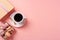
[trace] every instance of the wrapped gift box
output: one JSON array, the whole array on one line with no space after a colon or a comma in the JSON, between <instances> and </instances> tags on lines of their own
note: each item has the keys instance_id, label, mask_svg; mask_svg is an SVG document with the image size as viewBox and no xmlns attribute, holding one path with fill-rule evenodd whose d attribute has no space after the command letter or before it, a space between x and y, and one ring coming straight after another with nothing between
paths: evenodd
<instances>
[{"instance_id":1,"label":"wrapped gift box","mask_svg":"<svg viewBox=\"0 0 60 40\"><path fill-rule=\"evenodd\" d=\"M14 8L11 3L7 0L0 0L0 20L8 14L8 12L9 12Z\"/></svg>"}]
</instances>

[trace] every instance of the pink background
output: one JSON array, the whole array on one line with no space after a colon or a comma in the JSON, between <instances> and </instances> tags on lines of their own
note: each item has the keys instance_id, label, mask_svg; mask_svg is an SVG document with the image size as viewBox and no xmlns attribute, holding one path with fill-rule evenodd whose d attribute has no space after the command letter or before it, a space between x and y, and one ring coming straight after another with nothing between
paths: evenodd
<instances>
[{"instance_id":1,"label":"pink background","mask_svg":"<svg viewBox=\"0 0 60 40\"><path fill-rule=\"evenodd\" d=\"M16 32L17 31L13 39L14 40L60 40L60 0L10 0L13 5L15 6L16 10L19 10L20 12L24 12L23 13L27 18L28 22L25 24L23 28L16 28ZM0 40L4 40L1 38L0 36Z\"/></svg>"}]
</instances>

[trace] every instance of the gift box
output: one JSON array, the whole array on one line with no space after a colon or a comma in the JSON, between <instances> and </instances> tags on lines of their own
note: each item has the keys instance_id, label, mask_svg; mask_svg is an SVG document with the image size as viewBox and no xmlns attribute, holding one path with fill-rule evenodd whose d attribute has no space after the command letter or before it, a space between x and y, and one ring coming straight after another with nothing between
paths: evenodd
<instances>
[{"instance_id":1,"label":"gift box","mask_svg":"<svg viewBox=\"0 0 60 40\"><path fill-rule=\"evenodd\" d=\"M0 0L0 20L8 14L9 14L10 11L14 8L11 3L7 0Z\"/></svg>"}]
</instances>

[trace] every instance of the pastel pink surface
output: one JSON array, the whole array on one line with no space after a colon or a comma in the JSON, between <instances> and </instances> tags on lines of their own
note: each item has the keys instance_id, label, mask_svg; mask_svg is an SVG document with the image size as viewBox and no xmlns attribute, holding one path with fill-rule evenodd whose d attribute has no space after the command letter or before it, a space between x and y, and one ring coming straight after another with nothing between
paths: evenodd
<instances>
[{"instance_id":1,"label":"pastel pink surface","mask_svg":"<svg viewBox=\"0 0 60 40\"><path fill-rule=\"evenodd\" d=\"M15 6L16 10L19 10L20 12L24 12L22 13L27 17L27 21L28 19L26 26L25 24L23 28L16 28L16 32L17 31L13 39L14 40L60 40L60 0L10 0L13 5ZM1 40L1 39L0 38L0 40Z\"/></svg>"}]
</instances>

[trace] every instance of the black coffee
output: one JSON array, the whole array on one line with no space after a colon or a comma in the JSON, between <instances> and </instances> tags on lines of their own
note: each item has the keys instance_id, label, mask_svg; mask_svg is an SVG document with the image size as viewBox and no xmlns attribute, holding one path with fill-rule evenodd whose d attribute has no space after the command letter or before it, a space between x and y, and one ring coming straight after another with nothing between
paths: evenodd
<instances>
[{"instance_id":1,"label":"black coffee","mask_svg":"<svg viewBox=\"0 0 60 40\"><path fill-rule=\"evenodd\" d=\"M23 18L22 14L18 13L14 16L14 20L17 22L20 22Z\"/></svg>"}]
</instances>

